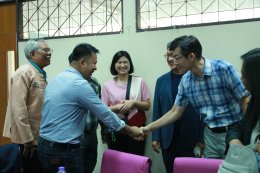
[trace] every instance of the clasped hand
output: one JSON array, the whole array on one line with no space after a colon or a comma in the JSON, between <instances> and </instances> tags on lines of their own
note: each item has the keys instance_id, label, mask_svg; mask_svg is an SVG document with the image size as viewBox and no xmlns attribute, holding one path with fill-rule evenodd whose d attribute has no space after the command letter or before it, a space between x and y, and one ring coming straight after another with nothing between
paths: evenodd
<instances>
[{"instance_id":1,"label":"clasped hand","mask_svg":"<svg viewBox=\"0 0 260 173\"><path fill-rule=\"evenodd\" d=\"M145 139L149 134L150 133L147 127L139 127L141 128L134 126L130 127L131 129L131 133L129 135L136 140L141 141Z\"/></svg>"},{"instance_id":2,"label":"clasped hand","mask_svg":"<svg viewBox=\"0 0 260 173\"><path fill-rule=\"evenodd\" d=\"M134 106L134 100L125 100L121 102L119 110L120 113L129 113L132 109Z\"/></svg>"}]
</instances>

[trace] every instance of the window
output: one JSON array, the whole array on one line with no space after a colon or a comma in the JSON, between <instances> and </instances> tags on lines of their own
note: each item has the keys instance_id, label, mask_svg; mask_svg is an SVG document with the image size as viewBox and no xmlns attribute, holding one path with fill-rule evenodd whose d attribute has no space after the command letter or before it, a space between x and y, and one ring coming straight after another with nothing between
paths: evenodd
<instances>
[{"instance_id":1,"label":"window","mask_svg":"<svg viewBox=\"0 0 260 173\"><path fill-rule=\"evenodd\" d=\"M25 39L45 37L45 38L60 37L65 37L79 35L89 35L107 33L115 33L122 32L122 0L36 0L38 1L20 2L18 8L19 20L19 31L18 35L19 39Z\"/></svg>"},{"instance_id":2,"label":"window","mask_svg":"<svg viewBox=\"0 0 260 173\"><path fill-rule=\"evenodd\" d=\"M137 29L141 30L166 27L185 26L189 25L210 23L231 21L235 21L247 19L255 19L260 18L260 0L136 0L137 8Z\"/></svg>"}]
</instances>

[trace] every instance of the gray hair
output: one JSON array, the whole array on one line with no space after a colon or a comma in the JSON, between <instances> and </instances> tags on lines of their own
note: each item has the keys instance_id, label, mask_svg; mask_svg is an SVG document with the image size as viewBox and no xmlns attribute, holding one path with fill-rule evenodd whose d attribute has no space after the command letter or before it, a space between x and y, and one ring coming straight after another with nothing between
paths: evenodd
<instances>
[{"instance_id":1,"label":"gray hair","mask_svg":"<svg viewBox=\"0 0 260 173\"><path fill-rule=\"evenodd\" d=\"M45 42L45 40L41 39L37 39L39 40L29 40L26 44L24 49L24 53L27 59L29 60L30 58L30 53L35 50L38 50L40 48L40 44Z\"/></svg>"}]
</instances>

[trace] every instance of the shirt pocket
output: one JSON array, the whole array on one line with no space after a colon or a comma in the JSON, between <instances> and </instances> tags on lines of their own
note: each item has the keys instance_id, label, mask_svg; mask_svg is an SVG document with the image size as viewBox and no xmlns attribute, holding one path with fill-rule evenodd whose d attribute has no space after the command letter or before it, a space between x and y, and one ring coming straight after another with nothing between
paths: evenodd
<instances>
[{"instance_id":1,"label":"shirt pocket","mask_svg":"<svg viewBox=\"0 0 260 173\"><path fill-rule=\"evenodd\" d=\"M30 93L28 93L32 96L38 96L42 94L44 89L45 89L47 84L46 84L45 80L36 80L34 81L33 81L30 88Z\"/></svg>"}]
</instances>

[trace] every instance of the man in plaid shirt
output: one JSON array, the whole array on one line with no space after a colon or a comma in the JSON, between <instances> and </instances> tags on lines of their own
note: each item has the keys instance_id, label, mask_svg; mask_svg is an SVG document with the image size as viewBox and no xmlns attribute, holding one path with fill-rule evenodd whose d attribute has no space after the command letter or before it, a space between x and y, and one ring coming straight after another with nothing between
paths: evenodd
<instances>
[{"instance_id":1,"label":"man in plaid shirt","mask_svg":"<svg viewBox=\"0 0 260 173\"><path fill-rule=\"evenodd\" d=\"M147 134L151 131L175 121L181 117L181 116L189 102L196 109L199 114L205 116L204 120L206 124L204 131L204 140L205 148L204 155L208 158L225 158L225 147L226 149L225 141L226 133L229 127L232 126L240 120L246 107L245 100L247 93L245 88L242 83L238 74L230 63L220 60L213 60L207 59L202 56L202 47L198 39L193 36L182 36L177 38L171 43L170 50L175 63L178 67L180 71L189 71L183 76L179 85L178 92L173 108L161 118L143 128L143 131Z\"/></svg>"}]
</instances>

